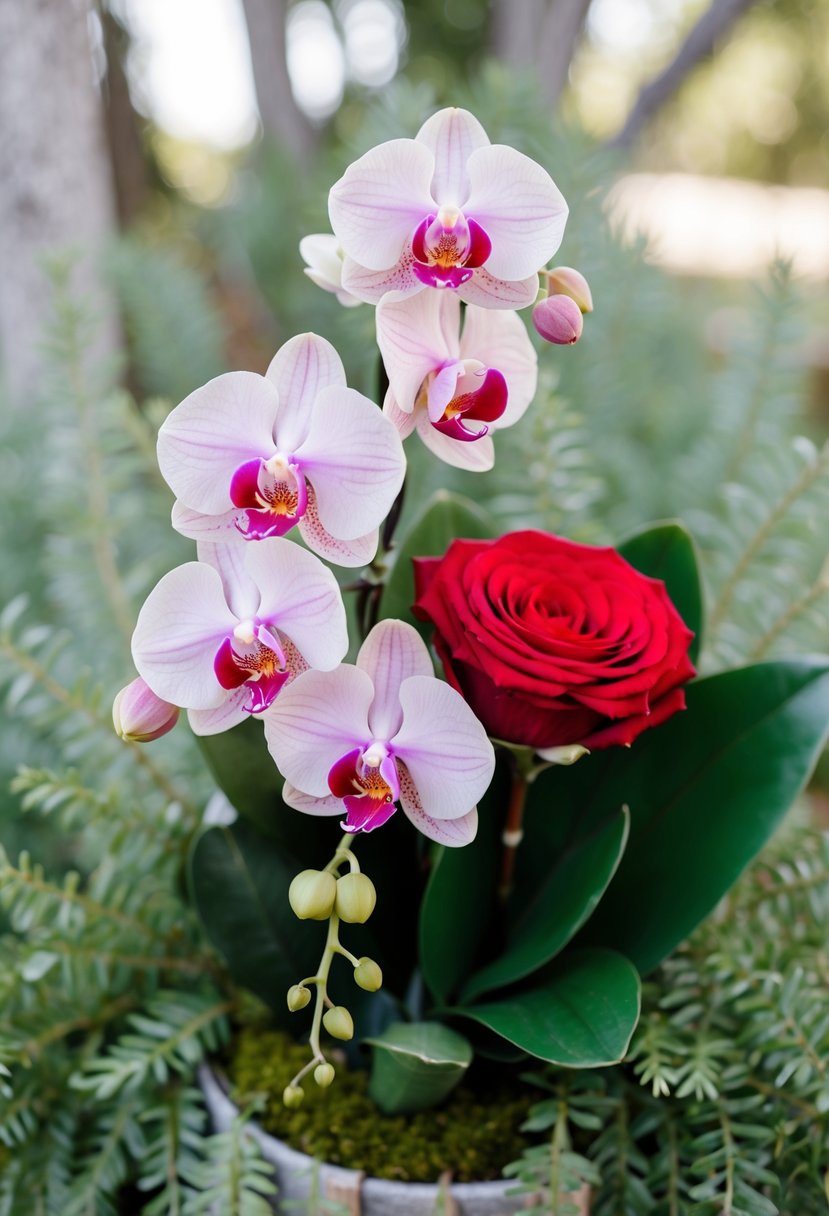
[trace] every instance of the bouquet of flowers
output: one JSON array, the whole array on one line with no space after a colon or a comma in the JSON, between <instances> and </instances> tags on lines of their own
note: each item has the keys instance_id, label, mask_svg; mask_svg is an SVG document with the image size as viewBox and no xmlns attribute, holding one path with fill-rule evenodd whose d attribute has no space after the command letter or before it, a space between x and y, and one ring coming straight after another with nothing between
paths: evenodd
<instances>
[{"instance_id":1,"label":"bouquet of flowers","mask_svg":"<svg viewBox=\"0 0 829 1216\"><path fill-rule=\"evenodd\" d=\"M547 343L574 343L593 304L586 280L571 267L546 268L562 242L568 207L546 169L511 147L493 144L471 113L449 108L430 117L415 138L384 142L352 164L330 192L331 233L302 241L308 276L346 305L373 304L386 390L381 408L347 385L342 361L327 339L309 332L279 349L264 376L242 371L221 375L187 397L165 420L157 442L160 470L176 497L172 525L197 543L197 559L167 573L143 604L132 643L138 678L115 701L116 726L126 737L150 741L173 727L182 707L238 819L206 825L191 859L192 892L208 934L236 979L268 1003L276 1020L310 1041L307 1062L284 1091L286 1105L299 1105L309 1079L324 1089L336 1079L330 1040L371 1044L371 1096L386 1113L422 1110L443 1100L479 1053L507 1065L527 1056L576 1069L610 1064L624 1057L639 1016L640 982L716 904L771 833L808 777L829 726L829 661L771 661L694 679L703 629L703 600L692 538L678 522L660 523L607 549L532 530L503 534L484 506L445 492L422 504L409 530L397 535L407 472L403 445L415 431L435 459L477 473L493 467L500 429L519 423L535 397L538 355L518 311L532 306L532 324Z\"/></svg>"}]
</instances>

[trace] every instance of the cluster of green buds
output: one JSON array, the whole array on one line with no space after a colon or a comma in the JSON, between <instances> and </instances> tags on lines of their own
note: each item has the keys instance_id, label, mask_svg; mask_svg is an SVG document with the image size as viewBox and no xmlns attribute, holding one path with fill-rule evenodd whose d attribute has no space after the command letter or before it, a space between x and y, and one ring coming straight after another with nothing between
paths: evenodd
<instances>
[{"instance_id":1,"label":"cluster of green buds","mask_svg":"<svg viewBox=\"0 0 829 1216\"><path fill-rule=\"evenodd\" d=\"M311 1058L283 1091L283 1102L293 1109L301 1104L304 1094L301 1082L313 1070L314 1081L322 1088L327 1088L335 1079L335 1069L325 1056L320 1043L320 1034L323 1027L332 1038L347 1041L354 1036L353 1018L345 1006L333 1004L327 991L329 973L335 956L340 954L352 965L355 983L365 991L376 992L382 985L382 971L375 961L367 957L357 958L343 946L339 939L340 924L363 924L371 917L376 901L376 892L371 879L360 871L359 863L350 848L354 836L345 834L329 864L322 870L305 870L295 877L289 889L289 902L298 919L328 920L328 931L322 957L316 974L300 981L288 990L287 1002L290 1012L298 1012L309 1005L315 988L315 1004L310 1038ZM348 871L342 875L338 873L347 863Z\"/></svg>"}]
</instances>

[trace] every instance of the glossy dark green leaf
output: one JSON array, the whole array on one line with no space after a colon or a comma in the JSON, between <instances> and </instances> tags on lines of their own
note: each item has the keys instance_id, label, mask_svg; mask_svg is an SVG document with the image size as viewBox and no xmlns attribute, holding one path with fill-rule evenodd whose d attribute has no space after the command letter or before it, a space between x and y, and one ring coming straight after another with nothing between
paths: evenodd
<instances>
[{"instance_id":1,"label":"glossy dark green leaf","mask_svg":"<svg viewBox=\"0 0 829 1216\"><path fill-rule=\"evenodd\" d=\"M651 526L631 536L619 545L619 551L625 559L641 573L663 581L671 599L685 623L696 634L690 649L691 660L696 661L701 646L703 629L703 596L696 547L691 535L679 522L669 521Z\"/></svg>"},{"instance_id":2,"label":"glossy dark green leaf","mask_svg":"<svg viewBox=\"0 0 829 1216\"><path fill-rule=\"evenodd\" d=\"M421 514L402 539L384 589L380 606L380 618L399 618L415 625L424 637L431 635L431 626L415 620L410 610L415 599L412 559L416 556L441 556L455 538L488 539L498 535L497 523L472 501L459 495L445 491L438 491L429 501Z\"/></svg>"},{"instance_id":3,"label":"glossy dark green leaf","mask_svg":"<svg viewBox=\"0 0 829 1216\"><path fill-rule=\"evenodd\" d=\"M475 841L462 848L435 847L432 870L420 907L419 940L420 963L425 983L439 1002L446 1002L474 967L481 946L487 937L494 908L498 866L501 850L500 838L510 781L509 766L500 757L491 787L479 805L479 827Z\"/></svg>"},{"instance_id":4,"label":"glossy dark green leaf","mask_svg":"<svg viewBox=\"0 0 829 1216\"><path fill-rule=\"evenodd\" d=\"M531 1055L561 1066L583 1068L614 1064L623 1058L638 1020L640 1007L640 985L636 970L626 958L609 949L566 950L545 972L543 981L497 1000L453 1009L452 1013L478 1022Z\"/></svg>"},{"instance_id":5,"label":"glossy dark green leaf","mask_svg":"<svg viewBox=\"0 0 829 1216\"><path fill-rule=\"evenodd\" d=\"M462 1035L437 1022L405 1023L393 1023L381 1036L364 1041L374 1049L368 1095L385 1114L412 1113L438 1105L462 1078L472 1060L472 1047Z\"/></svg>"},{"instance_id":6,"label":"glossy dark green leaf","mask_svg":"<svg viewBox=\"0 0 829 1216\"><path fill-rule=\"evenodd\" d=\"M467 1003L485 993L523 979L553 959L591 915L617 868L628 838L629 814L627 807L623 807L592 831L571 841L564 849L550 857L546 874L509 929L505 947L489 964L471 978L461 994ZM557 808L550 806L547 813L554 815Z\"/></svg>"},{"instance_id":7,"label":"glossy dark green leaf","mask_svg":"<svg viewBox=\"0 0 829 1216\"><path fill-rule=\"evenodd\" d=\"M805 783L829 735L829 659L768 662L692 682L687 691L688 708L662 726L641 736L630 749L614 749L581 761L571 769L541 776L538 783L557 799L569 831L586 831L623 801L631 807L631 837L617 873L579 940L621 950L645 973L655 966L712 910L769 837Z\"/></svg>"},{"instance_id":8,"label":"glossy dark green leaf","mask_svg":"<svg viewBox=\"0 0 829 1216\"><path fill-rule=\"evenodd\" d=\"M275 832L275 815L284 808L281 796L283 781L267 749L261 720L251 717L232 729L215 735L197 737L197 741L213 777L236 811L256 824L260 830L269 833Z\"/></svg>"},{"instance_id":9,"label":"glossy dark green leaf","mask_svg":"<svg viewBox=\"0 0 829 1216\"><path fill-rule=\"evenodd\" d=\"M241 819L230 827L210 827L197 839L190 860L190 882L193 899L210 941L222 956L235 980L267 1002L280 1023L299 1029L297 1020L302 1014L288 1015L285 999L288 988L307 975L314 974L324 945L325 925L300 921L293 915L288 902L288 886L300 867L273 841Z\"/></svg>"}]
</instances>

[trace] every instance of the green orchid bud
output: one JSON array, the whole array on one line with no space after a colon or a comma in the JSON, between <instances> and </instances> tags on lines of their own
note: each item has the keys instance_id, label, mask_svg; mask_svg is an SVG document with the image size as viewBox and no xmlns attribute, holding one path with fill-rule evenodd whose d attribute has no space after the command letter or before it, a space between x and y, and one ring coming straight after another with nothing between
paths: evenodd
<instances>
[{"instance_id":1,"label":"green orchid bud","mask_svg":"<svg viewBox=\"0 0 829 1216\"><path fill-rule=\"evenodd\" d=\"M335 910L340 919L347 923L365 923L373 912L376 902L376 890L370 878L362 873L349 873L337 880Z\"/></svg>"},{"instance_id":2,"label":"green orchid bud","mask_svg":"<svg viewBox=\"0 0 829 1216\"><path fill-rule=\"evenodd\" d=\"M293 985L289 990L287 994L287 1004L289 1011L294 1012L301 1010L307 1006L311 999L311 993L309 989L302 985Z\"/></svg>"},{"instance_id":3,"label":"green orchid bud","mask_svg":"<svg viewBox=\"0 0 829 1216\"><path fill-rule=\"evenodd\" d=\"M290 1109L295 1109L302 1105L304 1098L304 1090L300 1087L292 1084L285 1087L283 1094L283 1102L285 1106Z\"/></svg>"},{"instance_id":4,"label":"green orchid bud","mask_svg":"<svg viewBox=\"0 0 829 1216\"><path fill-rule=\"evenodd\" d=\"M376 992L382 987L383 977L381 968L375 961L368 957L361 957L354 971L354 980L361 989L370 992Z\"/></svg>"},{"instance_id":5,"label":"green orchid bud","mask_svg":"<svg viewBox=\"0 0 829 1216\"><path fill-rule=\"evenodd\" d=\"M318 1065L314 1071L314 1078L318 1086L322 1088L326 1088L330 1086L335 1078L335 1068L329 1063L325 1062Z\"/></svg>"},{"instance_id":6,"label":"green orchid bud","mask_svg":"<svg viewBox=\"0 0 829 1216\"><path fill-rule=\"evenodd\" d=\"M353 1037L354 1031L353 1020L348 1010L342 1006L335 1006L326 1011L322 1018L325 1028L332 1037L342 1040L349 1040Z\"/></svg>"},{"instance_id":7,"label":"green orchid bud","mask_svg":"<svg viewBox=\"0 0 829 1216\"><path fill-rule=\"evenodd\" d=\"M288 896L292 910L299 919L326 920L331 916L337 893L337 881L330 872L309 869L297 874L290 885Z\"/></svg>"}]
</instances>

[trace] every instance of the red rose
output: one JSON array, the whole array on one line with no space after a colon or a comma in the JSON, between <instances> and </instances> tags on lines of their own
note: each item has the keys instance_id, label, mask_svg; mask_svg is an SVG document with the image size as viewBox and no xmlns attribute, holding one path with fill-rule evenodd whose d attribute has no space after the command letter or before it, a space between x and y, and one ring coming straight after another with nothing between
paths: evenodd
<instances>
[{"instance_id":1,"label":"red rose","mask_svg":"<svg viewBox=\"0 0 829 1216\"><path fill-rule=\"evenodd\" d=\"M416 615L435 624L434 642L449 682L461 692L492 736L539 749L579 743L591 749L632 742L644 729L660 724L686 705L682 685L696 673L687 652L693 636L674 607L662 582L639 573L613 549L587 546L537 531L522 531L492 541L454 540L444 557L415 559Z\"/></svg>"}]
</instances>

